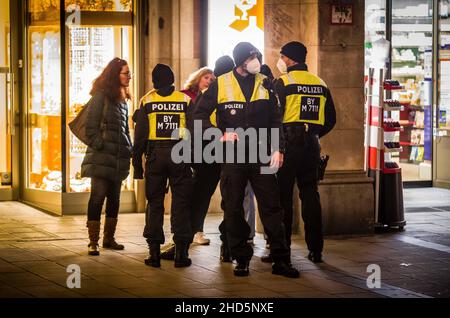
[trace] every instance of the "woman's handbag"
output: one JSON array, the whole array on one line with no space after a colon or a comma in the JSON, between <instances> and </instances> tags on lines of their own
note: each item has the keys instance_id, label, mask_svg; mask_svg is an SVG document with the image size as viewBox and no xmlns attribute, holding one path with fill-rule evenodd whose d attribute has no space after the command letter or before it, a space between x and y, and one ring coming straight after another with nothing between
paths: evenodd
<instances>
[{"instance_id":1,"label":"woman's handbag","mask_svg":"<svg viewBox=\"0 0 450 318\"><path fill-rule=\"evenodd\" d=\"M93 107L91 101L89 101L77 115L68 125L72 133L81 141L86 145L90 146L93 141L86 134L86 125L88 113L88 108ZM103 132L106 128L106 112L107 98L105 97L103 105L102 116L102 122L99 129Z\"/></svg>"}]
</instances>

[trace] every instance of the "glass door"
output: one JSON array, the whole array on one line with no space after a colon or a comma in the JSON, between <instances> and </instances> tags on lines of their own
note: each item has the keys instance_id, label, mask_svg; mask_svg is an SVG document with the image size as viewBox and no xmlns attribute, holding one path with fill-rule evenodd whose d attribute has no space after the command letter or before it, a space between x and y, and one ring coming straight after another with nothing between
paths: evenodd
<instances>
[{"instance_id":1,"label":"glass door","mask_svg":"<svg viewBox=\"0 0 450 318\"><path fill-rule=\"evenodd\" d=\"M79 24L66 24L66 55L68 59L68 92L67 123L71 122L91 97L90 92L93 82L113 58L118 57L127 61L131 70L133 70L133 32L131 15L132 1L98 1L93 4L88 4L82 1L65 0L66 11L76 8L80 10ZM67 192L90 192L90 178L81 178L81 165L87 147L73 135L70 130L66 129L68 136L66 168L67 169L66 186ZM128 178L123 184L122 190L132 190L132 178ZM117 19L109 12L113 11L121 19ZM130 102L129 107L129 114L132 114L132 106ZM132 86L129 91L134 91Z\"/></svg>"},{"instance_id":2,"label":"glass door","mask_svg":"<svg viewBox=\"0 0 450 318\"><path fill-rule=\"evenodd\" d=\"M433 1L427 0L400 0L392 2L392 64L391 78L398 81L405 89L394 92L392 98L399 101L403 106L403 110L399 112L398 118L393 118L400 122L402 129L393 141L398 142L403 149L394 159L398 162L402 170L403 181L432 181L432 175L432 85L432 17Z\"/></svg>"},{"instance_id":3,"label":"glass door","mask_svg":"<svg viewBox=\"0 0 450 318\"><path fill-rule=\"evenodd\" d=\"M14 77L11 68L10 57L11 47L11 41L9 0L0 0L0 6L3 10L0 10L0 201L3 196L1 192L5 193L11 189L12 185L12 136L14 133L15 127L13 115L13 87Z\"/></svg>"}]
</instances>

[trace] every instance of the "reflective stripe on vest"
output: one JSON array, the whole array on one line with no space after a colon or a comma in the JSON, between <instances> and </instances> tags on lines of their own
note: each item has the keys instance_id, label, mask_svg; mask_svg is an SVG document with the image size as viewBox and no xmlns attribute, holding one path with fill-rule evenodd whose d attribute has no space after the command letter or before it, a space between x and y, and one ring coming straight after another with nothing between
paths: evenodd
<instances>
[{"instance_id":1,"label":"reflective stripe on vest","mask_svg":"<svg viewBox=\"0 0 450 318\"><path fill-rule=\"evenodd\" d=\"M232 102L243 103L247 103L244 95L237 80L232 71L230 72L218 77L218 96L217 103L220 104ZM269 91L262 85L265 78L265 76L261 74L255 74L255 84L250 102L254 102L258 100L269 100Z\"/></svg>"},{"instance_id":2,"label":"reflective stripe on vest","mask_svg":"<svg viewBox=\"0 0 450 318\"><path fill-rule=\"evenodd\" d=\"M159 96L156 91L152 91L142 98L141 104L145 109L148 116L149 124L149 133L148 140L171 140L172 132L178 128L180 133L177 139L184 138L186 125L186 114L187 108L191 99L186 95L178 91L174 91L170 96Z\"/></svg>"},{"instance_id":3,"label":"reflective stripe on vest","mask_svg":"<svg viewBox=\"0 0 450 318\"><path fill-rule=\"evenodd\" d=\"M325 121L326 85L320 78L306 71L292 71L280 77L282 78L285 87L286 95L286 105L283 119L283 123L287 123L300 122L320 125L324 125Z\"/></svg>"}]
</instances>

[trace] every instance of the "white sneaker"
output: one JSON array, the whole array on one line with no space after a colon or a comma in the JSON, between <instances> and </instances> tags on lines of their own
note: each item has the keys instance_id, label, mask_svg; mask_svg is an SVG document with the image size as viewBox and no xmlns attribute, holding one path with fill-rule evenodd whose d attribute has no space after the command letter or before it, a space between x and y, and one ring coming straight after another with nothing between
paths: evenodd
<instances>
[{"instance_id":1,"label":"white sneaker","mask_svg":"<svg viewBox=\"0 0 450 318\"><path fill-rule=\"evenodd\" d=\"M193 242L199 245L209 245L210 243L210 239L206 238L204 233L202 232L198 232L194 235Z\"/></svg>"}]
</instances>

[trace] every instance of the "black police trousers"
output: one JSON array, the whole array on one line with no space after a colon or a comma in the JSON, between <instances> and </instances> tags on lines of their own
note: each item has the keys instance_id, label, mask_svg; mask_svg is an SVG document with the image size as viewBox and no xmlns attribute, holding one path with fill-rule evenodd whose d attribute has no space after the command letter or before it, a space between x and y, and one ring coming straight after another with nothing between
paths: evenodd
<instances>
[{"instance_id":1,"label":"black police trousers","mask_svg":"<svg viewBox=\"0 0 450 318\"><path fill-rule=\"evenodd\" d=\"M203 228L206 215L209 208L211 198L215 191L219 182L220 178L221 165L217 163L199 163L194 165L194 187L192 201L192 215L191 219L193 232L203 232Z\"/></svg>"},{"instance_id":2,"label":"black police trousers","mask_svg":"<svg viewBox=\"0 0 450 318\"><path fill-rule=\"evenodd\" d=\"M245 219L243 206L243 202L245 194L245 189L249 180L254 191L257 201L259 209L259 215L262 223L271 243L271 254L274 259L284 259L290 255L290 251L285 238L285 229L283 223L283 213L280 204L278 186L275 174L261 174L261 164L252 164L226 163L222 165L220 188L222 195L222 207L224 210L224 221L219 228L221 232L221 240L226 244L230 250L232 258L240 262L249 261L253 254L253 249L251 245L247 243L250 232L250 228Z\"/></svg>"},{"instance_id":3,"label":"black police trousers","mask_svg":"<svg viewBox=\"0 0 450 318\"><path fill-rule=\"evenodd\" d=\"M286 229L286 240L289 247L291 243L293 212L293 190L295 182L297 182L301 204L302 217L304 222L305 232L305 239L309 250L313 252L322 252L323 246L322 219L320 196L318 190L318 170L320 159L320 145L317 135L305 133L307 135L298 136L288 139L283 165L278 172L278 178L280 193L281 204L284 212L284 222Z\"/></svg>"},{"instance_id":4,"label":"black police trousers","mask_svg":"<svg viewBox=\"0 0 450 318\"><path fill-rule=\"evenodd\" d=\"M191 214L191 203L193 184L192 171L189 165L184 163L174 164L171 158L171 153L172 147L150 147L147 153L145 174L147 206L145 227L143 235L146 239L148 244L164 244L165 239L163 230L164 212L164 202L168 180L172 195L170 220L172 232L174 233L173 239L175 243L191 243L193 237L190 220Z\"/></svg>"}]
</instances>

